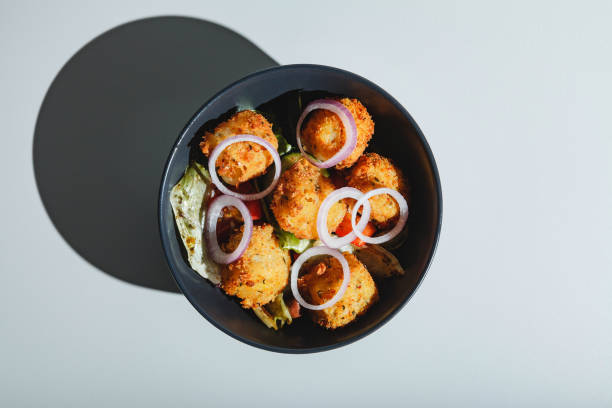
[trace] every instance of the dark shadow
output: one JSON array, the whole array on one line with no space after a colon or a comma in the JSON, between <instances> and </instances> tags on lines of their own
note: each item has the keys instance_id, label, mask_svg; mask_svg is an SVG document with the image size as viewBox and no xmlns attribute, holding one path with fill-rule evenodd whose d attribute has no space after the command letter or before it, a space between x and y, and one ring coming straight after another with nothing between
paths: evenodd
<instances>
[{"instance_id":1,"label":"dark shadow","mask_svg":"<svg viewBox=\"0 0 612 408\"><path fill-rule=\"evenodd\" d=\"M169 291L178 291L164 259L158 231L157 198L163 166L175 139L197 109L223 87L252 72L278 64L248 40L234 32L218 25L197 19L178 17L160 17L136 21L115 28L99 36L76 53L60 71L48 90L40 110L35 130L33 146L33 163L38 190L47 212L58 231L73 249L94 266L119 279L142 286Z\"/></svg>"}]
</instances>

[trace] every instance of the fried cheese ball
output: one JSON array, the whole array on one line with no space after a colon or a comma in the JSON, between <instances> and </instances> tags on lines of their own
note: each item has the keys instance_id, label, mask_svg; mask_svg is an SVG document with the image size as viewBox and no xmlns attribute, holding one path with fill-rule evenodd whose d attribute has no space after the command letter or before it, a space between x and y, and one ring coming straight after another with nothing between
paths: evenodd
<instances>
[{"instance_id":1,"label":"fried cheese ball","mask_svg":"<svg viewBox=\"0 0 612 408\"><path fill-rule=\"evenodd\" d=\"M323 175L319 169L304 158L300 158L293 166L283 172L272 196L270 207L278 223L281 228L294 234L299 239L317 239L318 235L316 226L319 207L327 195L334 191L335 187L331 180ZM330 232L334 232L346 214L347 204L341 201L332 205L328 214L327 225Z\"/></svg>"},{"instance_id":2,"label":"fried cheese ball","mask_svg":"<svg viewBox=\"0 0 612 408\"><path fill-rule=\"evenodd\" d=\"M374 281L365 266L352 254L347 252L342 254L347 260L350 270L350 280L346 291L341 299L331 307L322 310L312 311L312 319L318 324L328 329L334 329L348 324L367 311L368 308L378 300L378 291ZM330 300L340 287L343 280L343 271L340 263L335 257L330 257L310 267L307 273L298 279L298 288L305 300L312 304L322 304Z\"/></svg>"},{"instance_id":3,"label":"fried cheese ball","mask_svg":"<svg viewBox=\"0 0 612 408\"><path fill-rule=\"evenodd\" d=\"M361 156L354 166L350 169L346 177L347 185L355 188L365 193L371 190L384 187L396 190L407 199L408 195L406 182L400 169L393 164L390 160L375 153L367 153ZM387 194L381 194L368 199L372 209L370 219L381 228L385 229L390 225L394 223L399 215L399 207L396 201L392 197Z\"/></svg>"},{"instance_id":4,"label":"fried cheese ball","mask_svg":"<svg viewBox=\"0 0 612 408\"><path fill-rule=\"evenodd\" d=\"M302 128L301 137L302 143L306 150L312 154L320 160L326 160L330 158L340 150L345 142L345 130L343 124L337 115L327 110L316 110L310 114ZM368 144L374 132L374 123L366 108L356 99L343 98L339 100L353 115L357 128L357 145L351 154L345 159L335 166L338 169L348 168L353 164L364 151Z\"/></svg>"},{"instance_id":5,"label":"fried cheese ball","mask_svg":"<svg viewBox=\"0 0 612 408\"><path fill-rule=\"evenodd\" d=\"M254 226L251 240L244 254L237 260L223 267L221 271L221 288L229 295L242 299L241 304L244 308L253 308L267 304L283 291L288 282L291 261L288 252L281 248L276 237L273 233L273 227L268 224ZM241 239L243 226L232 234L226 244L222 245L224 251L231 252L237 247Z\"/></svg>"},{"instance_id":6,"label":"fried cheese ball","mask_svg":"<svg viewBox=\"0 0 612 408\"><path fill-rule=\"evenodd\" d=\"M249 142L238 142L227 147L219 156L216 163L217 173L227 183L235 186L263 174L273 162L271 154L261 145ZM246 110L237 113L229 119L216 127L213 132L206 132L200 144L201 152L208 157L217 145L227 138L241 134L247 134L259 137L270 143L274 148L278 150L278 141L272 130L272 125L259 113L250 110Z\"/></svg>"}]
</instances>

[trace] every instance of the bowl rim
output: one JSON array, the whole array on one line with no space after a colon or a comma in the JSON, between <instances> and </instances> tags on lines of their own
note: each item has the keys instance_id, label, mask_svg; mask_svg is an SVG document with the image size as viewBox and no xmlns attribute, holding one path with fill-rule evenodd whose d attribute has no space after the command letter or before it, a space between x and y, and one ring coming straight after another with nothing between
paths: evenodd
<instances>
[{"instance_id":1,"label":"bowl rim","mask_svg":"<svg viewBox=\"0 0 612 408\"><path fill-rule=\"evenodd\" d=\"M236 340L254 347L268 351L289 354L303 354L327 351L345 346L359 340L376 331L393 318L407 304L417 291L428 272L436 252L441 231L443 208L441 183L438 168L432 151L421 129L406 109L391 95L375 83L361 76L346 70L330 66L314 64L288 64L268 68L256 71L224 87L197 109L180 132L169 153L164 166L159 189L157 218L160 237L165 258L174 280L184 296L203 317L215 327ZM162 224L163 213L162 202L169 189L166 185L171 161L176 153L178 146L188 131L204 110L230 89L242 83L275 71L282 71L290 69L311 69L334 72L351 77L369 87L387 99L408 119L415 130L422 144L433 171L435 188L438 201L437 223L434 238L433 246L422 273L419 277L413 290L402 300L400 304L383 319L375 324L367 331L331 345L302 348L276 346L260 343L241 336L224 327L214 319L189 296L177 278L173 261L169 255L168 242L170 238L165 234Z\"/></svg>"}]
</instances>

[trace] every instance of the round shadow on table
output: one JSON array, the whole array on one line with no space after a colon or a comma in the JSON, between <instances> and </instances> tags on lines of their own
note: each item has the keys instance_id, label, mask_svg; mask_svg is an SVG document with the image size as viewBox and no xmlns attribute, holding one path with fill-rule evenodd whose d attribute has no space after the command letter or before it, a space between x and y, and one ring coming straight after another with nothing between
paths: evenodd
<instances>
[{"instance_id":1,"label":"round shadow on table","mask_svg":"<svg viewBox=\"0 0 612 408\"><path fill-rule=\"evenodd\" d=\"M187 121L198 108L224 86L252 72L279 64L242 36L219 25L197 19L178 17L160 17L141 20L122 25L99 36L76 53L60 71L48 90L38 116L33 143L33 163L38 190L47 212L58 231L74 250L99 269L122 280L142 286L169 291L178 291L165 261L158 233L157 200L160 180L168 152Z\"/></svg>"}]
</instances>

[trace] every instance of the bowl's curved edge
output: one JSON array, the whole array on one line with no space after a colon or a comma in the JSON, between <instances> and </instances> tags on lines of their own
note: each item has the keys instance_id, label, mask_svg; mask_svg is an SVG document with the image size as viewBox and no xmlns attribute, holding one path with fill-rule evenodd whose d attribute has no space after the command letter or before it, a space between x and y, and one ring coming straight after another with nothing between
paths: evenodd
<instances>
[{"instance_id":1,"label":"bowl's curved edge","mask_svg":"<svg viewBox=\"0 0 612 408\"><path fill-rule=\"evenodd\" d=\"M165 164L160 185L158 201L158 224L160 236L165 258L171 271L176 284L194 308L208 321L215 327L236 340L257 348L278 353L293 354L306 354L327 351L348 345L363 338L379 329L398 313L410 300L419 288L429 269L436 252L441 231L443 208L441 183L438 168L431 148L419 126L405 108L391 95L375 83L361 76L345 70L328 66L313 64L289 64L260 70L246 76L226 86L201 106L182 129L174 144ZM357 80L371 87L391 101L410 121L417 133L426 152L432 168L436 186L436 192L438 201L437 222L434 239L434 243L424 269L413 290L392 312L366 332L349 339L327 346L307 348L287 348L271 346L255 342L234 333L215 321L187 295L185 289L176 276L172 262L168 255L168 237L164 235L161 221L162 217L162 205L163 197L170 192L165 184L170 164L179 144L207 106L211 104L229 89L243 82L272 71L294 68L307 68L333 71L354 77Z\"/></svg>"}]
</instances>

